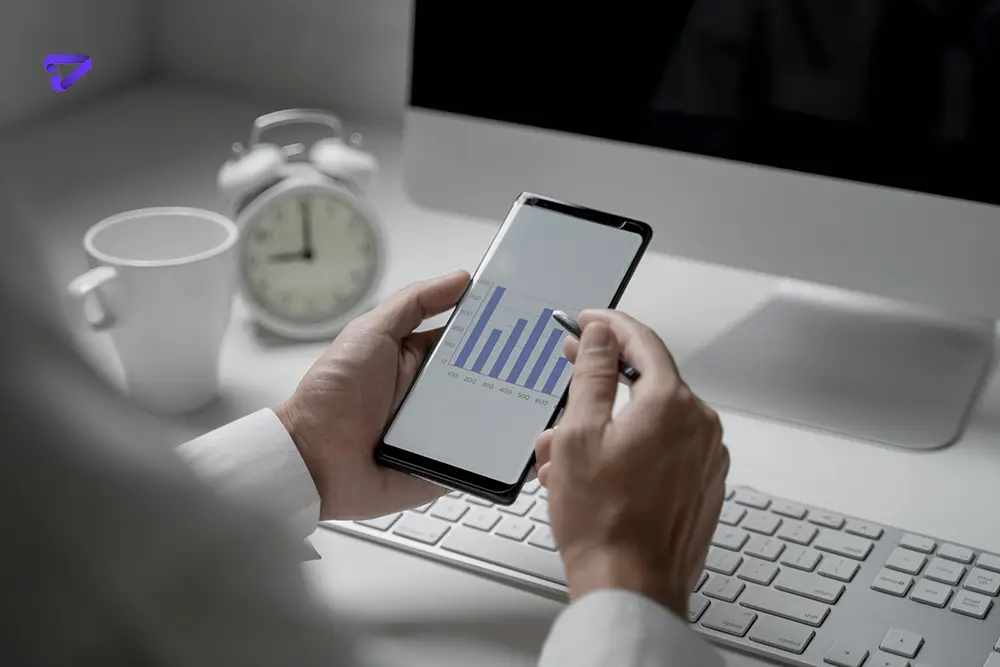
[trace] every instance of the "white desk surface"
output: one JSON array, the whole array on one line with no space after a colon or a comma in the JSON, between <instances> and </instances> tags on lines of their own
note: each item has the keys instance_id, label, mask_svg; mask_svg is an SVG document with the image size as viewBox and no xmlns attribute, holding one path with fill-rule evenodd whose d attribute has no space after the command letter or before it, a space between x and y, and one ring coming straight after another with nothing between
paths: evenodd
<instances>
[{"instance_id":1,"label":"white desk surface","mask_svg":"<svg viewBox=\"0 0 1000 667\"><path fill-rule=\"evenodd\" d=\"M121 210L156 205L190 205L222 210L214 188L215 176L233 141L246 141L253 117L278 107L221 97L215 91L161 86L136 90L0 138L0 167L13 168L6 176L16 203L36 228L48 231L55 272L62 283L85 268L80 239L89 224ZM991 380L962 441L945 450L926 453L899 451L724 412L727 442L732 452L731 480L808 503L1000 552L1000 521L995 520L994 484L1000 470L1000 383ZM304 566L318 593L344 612L371 624L394 665L532 665L560 605L439 565L320 529L311 540L323 559ZM647 255L619 307L655 327L680 361L766 298L777 284L772 278L655 255ZM390 257L385 294L411 281L459 268L473 269L491 240L496 225L417 208L401 190L398 164L399 132L359 127L383 165L371 195L387 226ZM252 335L243 310L237 304L222 358L222 395L213 405L184 419L184 427L196 434L286 398L323 345L267 346ZM109 359L107 341L95 336L91 342L99 360ZM763 664L737 654L728 654L731 665Z\"/></svg>"}]
</instances>

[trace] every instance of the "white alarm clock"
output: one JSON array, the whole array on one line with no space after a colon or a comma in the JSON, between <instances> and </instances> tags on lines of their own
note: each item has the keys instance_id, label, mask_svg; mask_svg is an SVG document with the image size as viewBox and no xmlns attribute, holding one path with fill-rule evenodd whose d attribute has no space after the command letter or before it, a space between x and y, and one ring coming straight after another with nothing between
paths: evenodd
<instances>
[{"instance_id":1,"label":"white alarm clock","mask_svg":"<svg viewBox=\"0 0 1000 667\"><path fill-rule=\"evenodd\" d=\"M345 142L343 126L335 115L319 110L291 109L263 115L254 122L248 146L234 145L235 157L225 163L218 174L218 187L229 202L229 213L241 231L237 252L241 294L254 320L266 329L292 339L313 340L333 337L346 323L373 306L385 268L385 248L381 223L363 197L377 166L374 156L360 149L359 134ZM261 134L267 129L294 124L319 124L331 129L333 136L319 139L307 150L302 144L280 145L261 142Z\"/></svg>"}]
</instances>

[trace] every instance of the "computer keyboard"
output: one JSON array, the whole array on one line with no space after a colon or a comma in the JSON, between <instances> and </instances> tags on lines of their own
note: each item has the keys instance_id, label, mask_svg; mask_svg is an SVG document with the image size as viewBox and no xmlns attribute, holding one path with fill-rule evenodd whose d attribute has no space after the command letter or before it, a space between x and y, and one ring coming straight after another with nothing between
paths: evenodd
<instances>
[{"instance_id":1,"label":"computer keyboard","mask_svg":"<svg viewBox=\"0 0 1000 667\"><path fill-rule=\"evenodd\" d=\"M785 664L814 667L1000 667L1000 613L993 609L1000 587L1000 556L994 554L768 495L747 487L728 488L727 497L701 579L689 602L688 623L712 641ZM513 505L505 507L455 492L419 509L361 522L326 522L330 528L441 561L556 599L566 600L565 574L548 523L546 490L533 480Z\"/></svg>"}]
</instances>

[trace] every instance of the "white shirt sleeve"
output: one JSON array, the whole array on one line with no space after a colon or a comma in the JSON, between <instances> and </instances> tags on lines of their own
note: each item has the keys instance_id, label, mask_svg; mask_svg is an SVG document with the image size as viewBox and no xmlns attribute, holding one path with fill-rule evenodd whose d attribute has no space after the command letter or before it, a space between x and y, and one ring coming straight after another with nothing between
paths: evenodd
<instances>
[{"instance_id":1,"label":"white shirt sleeve","mask_svg":"<svg viewBox=\"0 0 1000 667\"><path fill-rule=\"evenodd\" d=\"M593 592L577 600L562 612L553 627L543 649L539 667L606 667L612 665L616 667L724 667L723 658L707 642L688 628L686 624L657 603L632 592L608 589Z\"/></svg>"},{"instance_id":2,"label":"white shirt sleeve","mask_svg":"<svg viewBox=\"0 0 1000 667\"><path fill-rule=\"evenodd\" d=\"M312 478L297 448L281 422L271 409L262 409L179 446L177 452L190 463L196 472L219 490L243 503L249 504L286 523L293 532L293 537L303 539L313 533L318 524L320 513L320 498Z\"/></svg>"}]
</instances>

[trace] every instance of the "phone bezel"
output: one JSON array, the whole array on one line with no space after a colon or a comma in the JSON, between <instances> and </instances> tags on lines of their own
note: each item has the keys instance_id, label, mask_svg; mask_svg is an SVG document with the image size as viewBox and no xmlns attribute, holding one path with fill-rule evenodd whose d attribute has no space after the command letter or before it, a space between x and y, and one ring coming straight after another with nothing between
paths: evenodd
<instances>
[{"instance_id":1,"label":"phone bezel","mask_svg":"<svg viewBox=\"0 0 1000 667\"><path fill-rule=\"evenodd\" d=\"M510 505L516 500L535 463L535 456L533 451L517 482L511 485L387 444L384 438L412 390L416 386L438 348L437 344L426 358L382 432L374 454L378 463L453 490L470 493L501 505ZM615 308L628 285L651 240L653 232L648 223L527 192L521 194L513 204L472 276L472 280L459 298L459 304L485 268L487 262L504 231L523 206L532 206L553 210L584 221L600 224L640 235L641 243L607 308ZM568 384L546 424L546 429L553 425L561 412L569 394ZM445 326L446 330L457 315L457 307Z\"/></svg>"}]
</instances>

